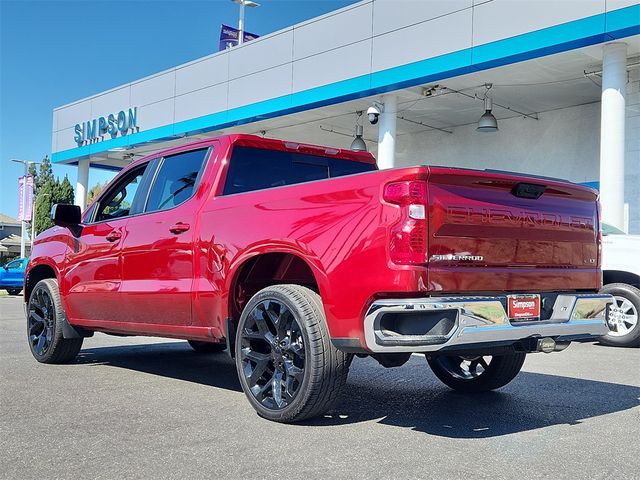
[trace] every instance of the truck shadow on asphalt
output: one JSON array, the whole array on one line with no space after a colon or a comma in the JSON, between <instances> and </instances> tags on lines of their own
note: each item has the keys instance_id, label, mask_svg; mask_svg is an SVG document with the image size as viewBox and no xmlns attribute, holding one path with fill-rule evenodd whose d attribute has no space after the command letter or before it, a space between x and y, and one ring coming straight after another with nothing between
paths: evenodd
<instances>
[{"instance_id":1,"label":"truck shadow on asphalt","mask_svg":"<svg viewBox=\"0 0 640 480\"><path fill-rule=\"evenodd\" d=\"M410 428L416 431L451 438L485 438L538 429L554 425L576 425L587 419L630 409L639 405L640 388L634 386L522 371L513 382L499 391L469 395L457 393L442 385L431 372L424 359L413 357L409 363L400 368L384 369L371 359L354 359L347 385L337 408L331 414L299 424L306 426L329 427L377 420L381 424ZM174 342L85 349L80 353L77 363L107 365L230 390L242 393L233 361L224 353L211 355L194 353L186 344Z\"/></svg>"},{"instance_id":2,"label":"truck shadow on asphalt","mask_svg":"<svg viewBox=\"0 0 640 480\"><path fill-rule=\"evenodd\" d=\"M92 364L112 366L210 386L234 391L242 392L233 361L225 352L214 354L206 354L195 352L186 342L171 342L82 349L77 358L76 364Z\"/></svg>"}]
</instances>

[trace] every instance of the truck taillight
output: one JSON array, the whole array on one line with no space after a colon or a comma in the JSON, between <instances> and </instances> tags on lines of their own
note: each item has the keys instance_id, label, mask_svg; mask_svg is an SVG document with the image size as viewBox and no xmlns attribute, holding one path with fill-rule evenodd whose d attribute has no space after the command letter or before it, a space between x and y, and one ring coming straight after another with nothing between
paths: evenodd
<instances>
[{"instance_id":1,"label":"truck taillight","mask_svg":"<svg viewBox=\"0 0 640 480\"><path fill-rule=\"evenodd\" d=\"M383 195L385 201L399 206L401 210L401 219L390 227L390 255L392 262L400 264L421 264L426 263L427 235L426 212L426 183L421 181L406 181L402 182L393 182L385 185Z\"/></svg>"}]
</instances>

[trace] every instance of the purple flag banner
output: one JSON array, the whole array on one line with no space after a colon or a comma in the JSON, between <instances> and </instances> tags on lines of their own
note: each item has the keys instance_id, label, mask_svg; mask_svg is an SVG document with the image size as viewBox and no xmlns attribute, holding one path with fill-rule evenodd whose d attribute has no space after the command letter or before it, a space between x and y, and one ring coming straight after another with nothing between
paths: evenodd
<instances>
[{"instance_id":1,"label":"purple flag banner","mask_svg":"<svg viewBox=\"0 0 640 480\"><path fill-rule=\"evenodd\" d=\"M34 192L33 190L34 182L33 176L29 175L25 176L19 177L19 197L18 221L31 221Z\"/></svg>"},{"instance_id":2,"label":"purple flag banner","mask_svg":"<svg viewBox=\"0 0 640 480\"><path fill-rule=\"evenodd\" d=\"M239 31L238 29L233 27L222 24L221 27L219 47L219 52L238 45ZM243 35L243 41L246 42L253 40L259 37L258 35L250 33L245 31Z\"/></svg>"}]
</instances>

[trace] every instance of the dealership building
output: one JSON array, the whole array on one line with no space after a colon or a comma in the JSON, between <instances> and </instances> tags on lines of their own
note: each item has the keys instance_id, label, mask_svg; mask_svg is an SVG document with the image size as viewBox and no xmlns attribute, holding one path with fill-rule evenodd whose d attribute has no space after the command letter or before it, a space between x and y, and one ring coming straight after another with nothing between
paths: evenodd
<instances>
[{"instance_id":1,"label":"dealership building","mask_svg":"<svg viewBox=\"0 0 640 480\"><path fill-rule=\"evenodd\" d=\"M52 158L54 163L77 165L77 204L85 207L89 168L121 169L136 158L173 146L234 131L350 149L357 131L382 168L420 164L504 170L561 178L599 188L605 222L632 233L640 233L640 0L365 0L240 45L60 107L53 111ZM367 111L371 106L380 112L377 123L370 123Z\"/></svg>"}]
</instances>

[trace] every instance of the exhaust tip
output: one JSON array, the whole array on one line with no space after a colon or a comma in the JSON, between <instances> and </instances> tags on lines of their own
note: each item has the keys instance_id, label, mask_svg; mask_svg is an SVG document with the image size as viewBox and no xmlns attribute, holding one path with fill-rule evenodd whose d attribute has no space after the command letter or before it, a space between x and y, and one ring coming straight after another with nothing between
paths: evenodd
<instances>
[{"instance_id":1,"label":"exhaust tip","mask_svg":"<svg viewBox=\"0 0 640 480\"><path fill-rule=\"evenodd\" d=\"M539 339L537 343L537 350L544 353L550 353L556 350L556 343L554 339L548 337L544 337L546 338Z\"/></svg>"}]
</instances>

